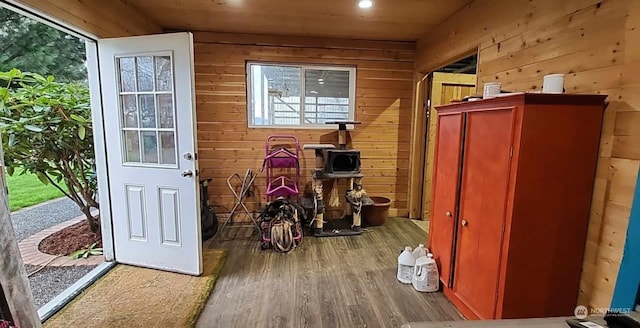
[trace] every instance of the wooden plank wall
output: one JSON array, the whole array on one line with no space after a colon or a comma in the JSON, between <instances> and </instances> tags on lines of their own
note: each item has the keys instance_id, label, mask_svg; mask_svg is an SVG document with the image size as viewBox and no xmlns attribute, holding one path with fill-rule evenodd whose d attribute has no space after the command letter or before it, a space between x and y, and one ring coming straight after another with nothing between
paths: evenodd
<instances>
[{"instance_id":1,"label":"wooden plank wall","mask_svg":"<svg viewBox=\"0 0 640 328\"><path fill-rule=\"evenodd\" d=\"M158 24L136 9L122 0L97 1L59 0L17 0L19 5L24 6L41 13L49 15L61 21L102 38L152 34L162 32L162 28Z\"/></svg>"},{"instance_id":2,"label":"wooden plank wall","mask_svg":"<svg viewBox=\"0 0 640 328\"><path fill-rule=\"evenodd\" d=\"M596 179L579 299L579 303L596 307L609 307L625 241L625 235L640 162L640 42L640 1L630 0L475 0L422 38L418 43L417 68L423 72L430 71L473 49L479 48L479 88L486 81L500 81L505 89L515 91L540 90L543 76L550 73L567 73L565 87L568 93L600 93L609 95L601 143L600 158Z\"/></svg>"},{"instance_id":3,"label":"wooden plank wall","mask_svg":"<svg viewBox=\"0 0 640 328\"><path fill-rule=\"evenodd\" d=\"M265 179L260 170L265 153L265 140L271 134L292 134L298 137L301 143L337 143L337 131L333 129L271 129L247 127L247 110L245 66L247 61L257 61L291 63L306 63L356 66L356 119L364 123L351 132L351 143L353 147L361 150L364 188L372 195L386 196L392 200L392 215L406 215L408 182L409 142L411 130L411 112L414 70L415 42L387 42L346 40L312 39L301 37L280 37L200 32L195 34L195 60L198 144L199 162L202 177L213 177L214 181L210 188L212 203L230 208L233 204L233 197L226 184L226 178L235 173L243 175L249 167L257 174L255 189L259 198L264 202ZM312 151L304 151L303 156L301 186L310 182L310 173L314 166L314 157Z\"/></svg>"}]
</instances>

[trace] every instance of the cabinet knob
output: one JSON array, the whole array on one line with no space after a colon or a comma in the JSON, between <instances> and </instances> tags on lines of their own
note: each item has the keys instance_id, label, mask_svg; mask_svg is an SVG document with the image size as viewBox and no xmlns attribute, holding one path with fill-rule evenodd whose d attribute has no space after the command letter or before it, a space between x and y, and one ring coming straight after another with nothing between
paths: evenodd
<instances>
[{"instance_id":1,"label":"cabinet knob","mask_svg":"<svg viewBox=\"0 0 640 328\"><path fill-rule=\"evenodd\" d=\"M445 214L445 216L450 217L452 217L452 213L449 211L448 210Z\"/></svg>"},{"instance_id":2,"label":"cabinet knob","mask_svg":"<svg viewBox=\"0 0 640 328\"><path fill-rule=\"evenodd\" d=\"M461 222L462 226L465 227L469 224L468 223L467 221L463 219Z\"/></svg>"}]
</instances>

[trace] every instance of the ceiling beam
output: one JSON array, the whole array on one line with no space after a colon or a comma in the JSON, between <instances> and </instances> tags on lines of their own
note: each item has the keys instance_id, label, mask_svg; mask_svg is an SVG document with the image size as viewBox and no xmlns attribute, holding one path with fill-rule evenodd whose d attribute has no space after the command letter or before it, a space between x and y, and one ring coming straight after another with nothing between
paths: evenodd
<instances>
[{"instance_id":1,"label":"ceiling beam","mask_svg":"<svg viewBox=\"0 0 640 328\"><path fill-rule=\"evenodd\" d=\"M70 1L48 0L0 0L2 2L24 11L37 20L46 24L52 22L57 29L61 27L95 38L104 38L154 34L163 32L163 28L148 16L139 12L137 8L121 0L97 1Z\"/></svg>"}]
</instances>

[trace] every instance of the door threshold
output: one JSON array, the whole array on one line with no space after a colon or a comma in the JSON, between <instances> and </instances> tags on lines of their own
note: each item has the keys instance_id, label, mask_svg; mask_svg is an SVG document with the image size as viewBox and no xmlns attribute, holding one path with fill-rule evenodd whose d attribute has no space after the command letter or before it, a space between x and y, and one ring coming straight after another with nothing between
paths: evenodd
<instances>
[{"instance_id":1,"label":"door threshold","mask_svg":"<svg viewBox=\"0 0 640 328\"><path fill-rule=\"evenodd\" d=\"M38 310L38 314L40 319L43 323L50 318L96 281L104 275L118 263L113 261L111 262L104 262L99 265L62 292Z\"/></svg>"}]
</instances>

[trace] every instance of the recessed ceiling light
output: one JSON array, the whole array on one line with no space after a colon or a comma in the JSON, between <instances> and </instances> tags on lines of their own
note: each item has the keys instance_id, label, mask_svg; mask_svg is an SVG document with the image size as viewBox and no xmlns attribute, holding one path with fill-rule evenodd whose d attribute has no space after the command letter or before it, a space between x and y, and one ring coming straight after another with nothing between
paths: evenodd
<instances>
[{"instance_id":1,"label":"recessed ceiling light","mask_svg":"<svg viewBox=\"0 0 640 328\"><path fill-rule=\"evenodd\" d=\"M358 4L359 7L364 9L372 7L373 3L371 0L360 0Z\"/></svg>"}]
</instances>

